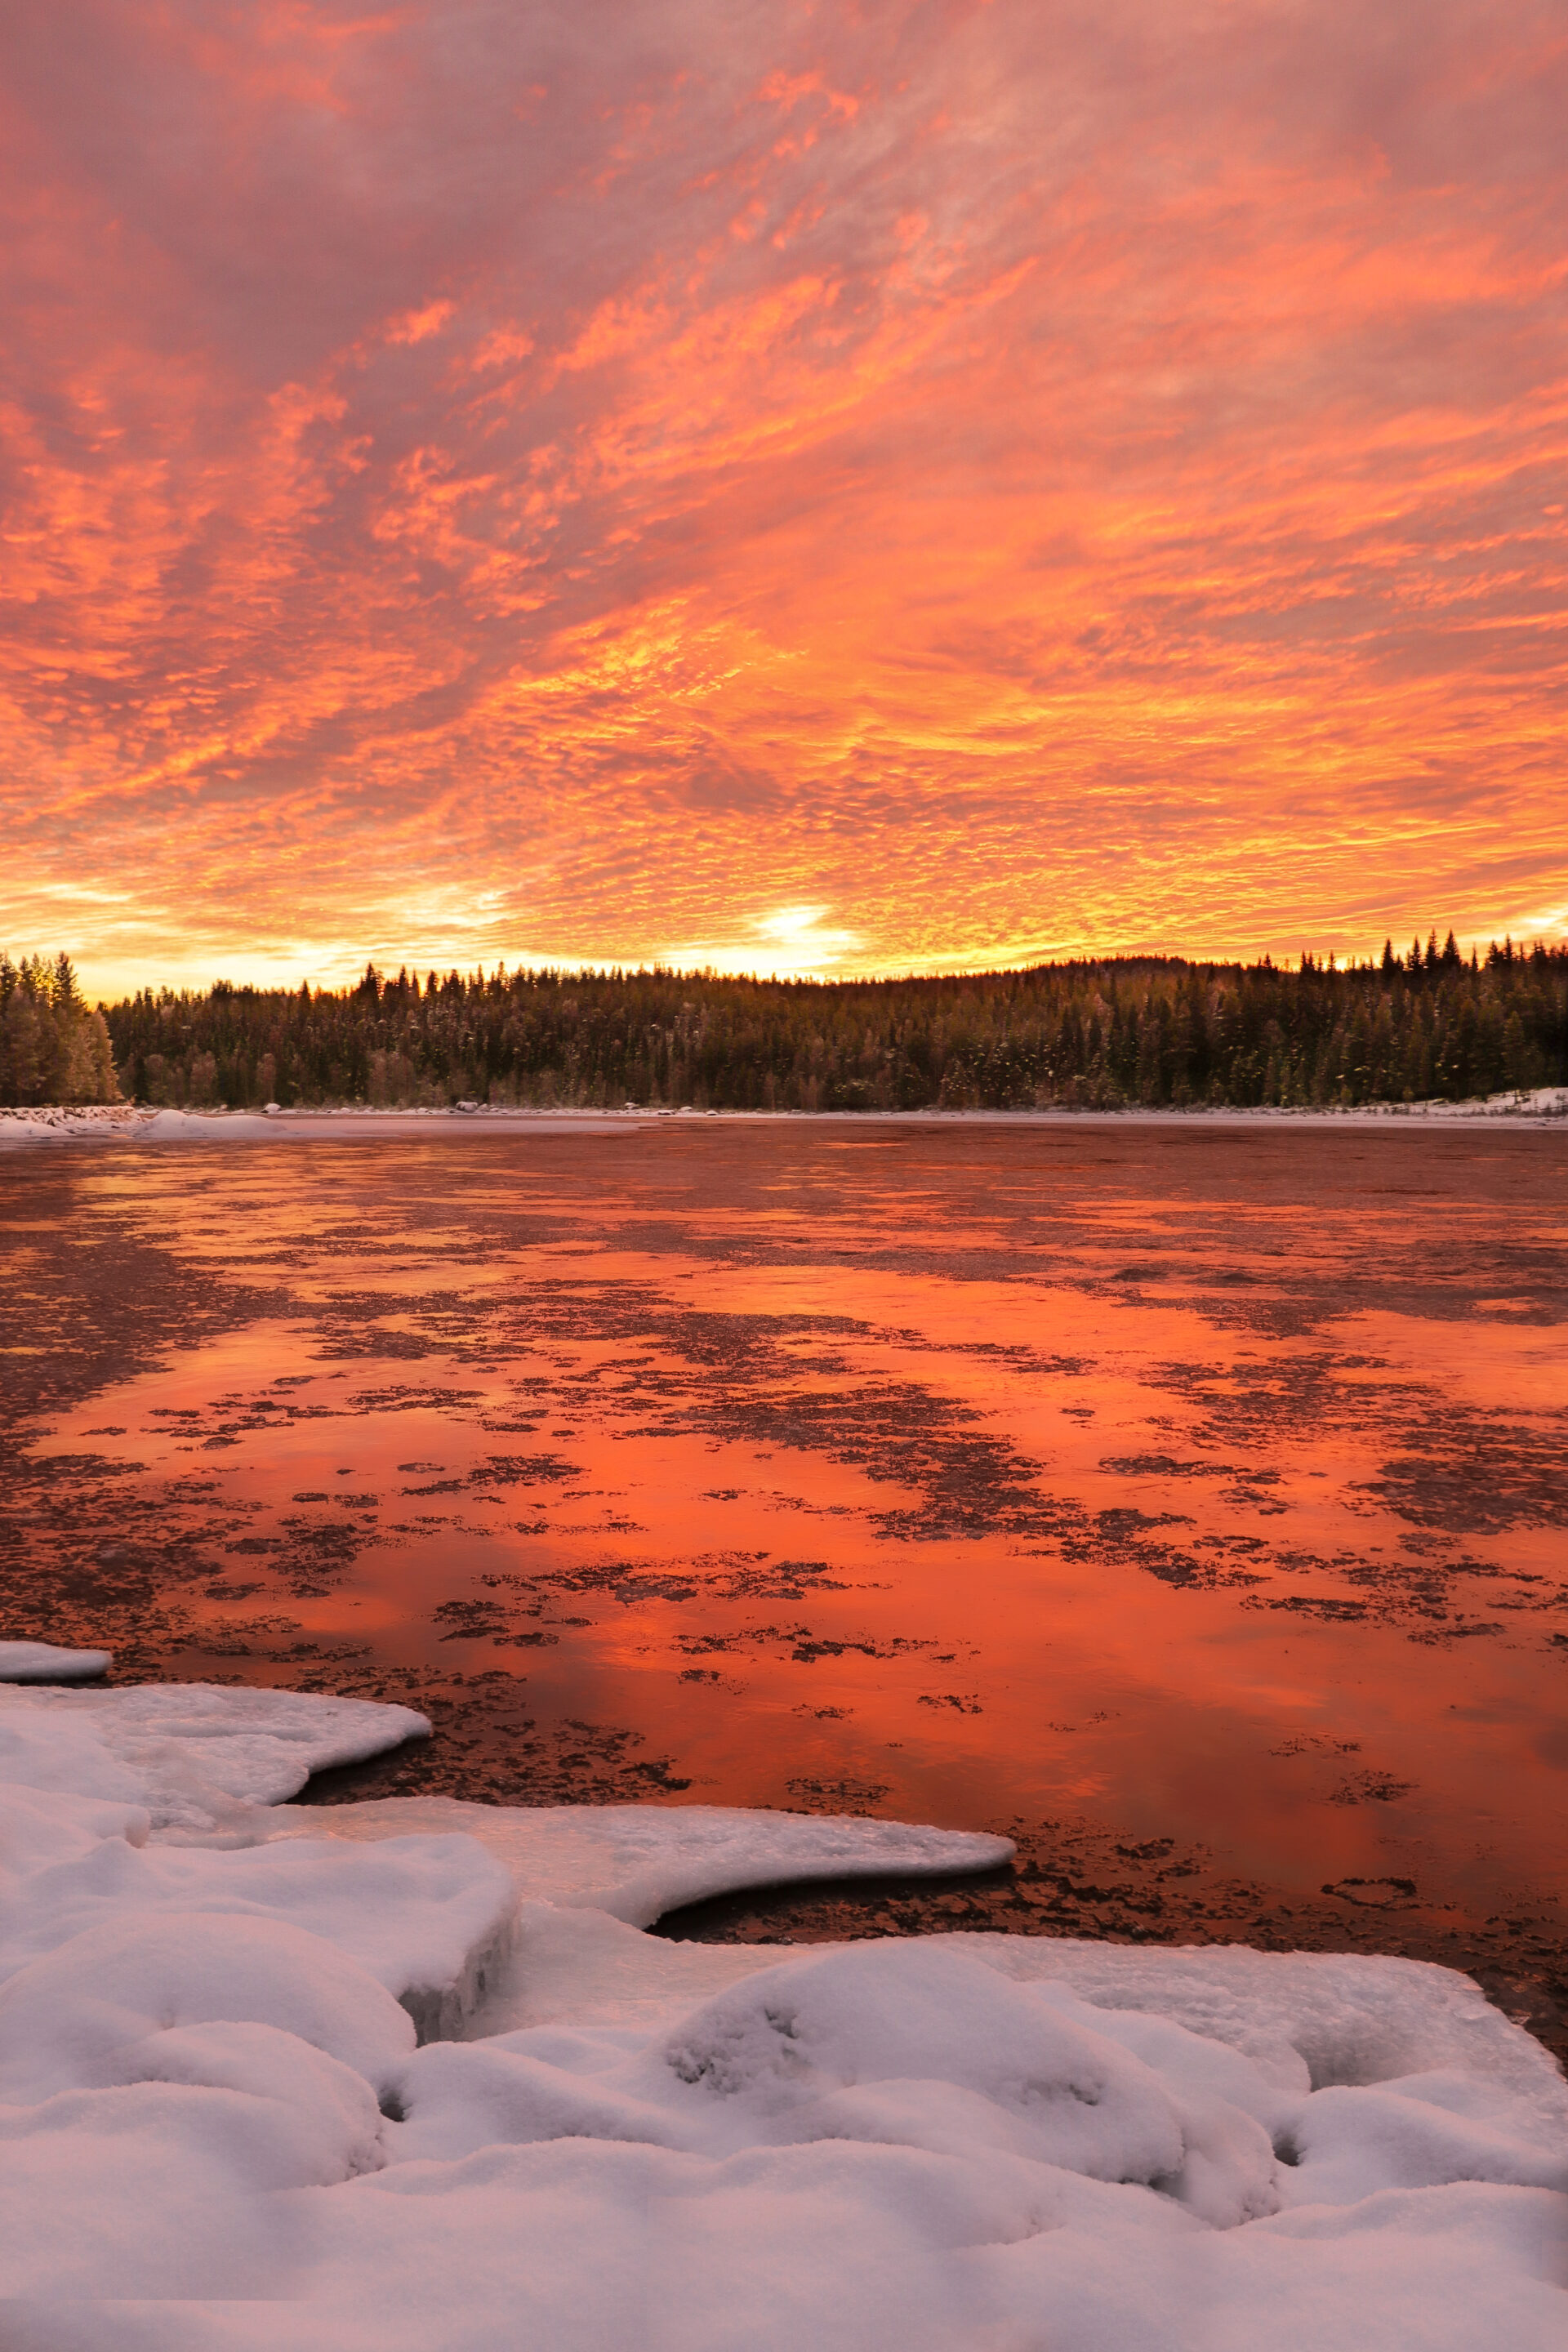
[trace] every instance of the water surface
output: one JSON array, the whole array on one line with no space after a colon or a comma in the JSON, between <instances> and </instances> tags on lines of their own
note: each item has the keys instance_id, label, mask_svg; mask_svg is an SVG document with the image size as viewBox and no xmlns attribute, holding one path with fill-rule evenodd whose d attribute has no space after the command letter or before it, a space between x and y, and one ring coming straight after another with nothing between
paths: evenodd
<instances>
[{"instance_id":1,"label":"water surface","mask_svg":"<svg viewBox=\"0 0 1568 2352\"><path fill-rule=\"evenodd\" d=\"M1026 1125L858 1121L608 1123L587 1129L37 1152L4 1169L10 1387L23 1440L4 1493L8 1631L116 1646L121 1670L406 1696L434 1712L441 1736L397 1781L521 1801L631 1796L862 1810L969 1827L1083 1826L1170 1909L1184 1872L1267 1884L1273 1902L1484 1924L1522 1906L1547 1944L1567 1885L1568 1611L1563 1149L1557 1134L1115 1121Z\"/></svg>"}]
</instances>

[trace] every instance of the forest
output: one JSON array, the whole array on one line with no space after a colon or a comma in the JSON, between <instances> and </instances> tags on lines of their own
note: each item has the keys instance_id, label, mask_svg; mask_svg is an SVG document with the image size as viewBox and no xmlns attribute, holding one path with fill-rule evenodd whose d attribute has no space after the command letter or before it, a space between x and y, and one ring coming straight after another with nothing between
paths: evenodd
<instances>
[{"instance_id":1,"label":"forest","mask_svg":"<svg viewBox=\"0 0 1568 2352\"><path fill-rule=\"evenodd\" d=\"M1568 1081L1568 946L1498 946L1468 959L1433 933L1407 951L1350 966L1303 955L1298 967L1140 959L1068 962L976 976L821 982L750 979L652 970L377 972L343 990L268 991L218 982L204 993L143 991L95 1014L84 1005L68 959L0 965L0 1102L126 1100L178 1107L497 1105L802 1110L1258 1106L1347 1107L1375 1101L1455 1099Z\"/></svg>"},{"instance_id":2,"label":"forest","mask_svg":"<svg viewBox=\"0 0 1568 2352\"><path fill-rule=\"evenodd\" d=\"M38 955L14 963L8 954L0 953L0 1106L110 1102L120 1095L111 1046L102 1010L90 1008L83 998L70 958L63 953L48 961Z\"/></svg>"}]
</instances>

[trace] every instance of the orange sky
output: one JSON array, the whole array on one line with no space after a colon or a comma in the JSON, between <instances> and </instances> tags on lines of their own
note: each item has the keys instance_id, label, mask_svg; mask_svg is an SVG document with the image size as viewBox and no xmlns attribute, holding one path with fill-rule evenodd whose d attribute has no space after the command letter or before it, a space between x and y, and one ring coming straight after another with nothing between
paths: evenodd
<instances>
[{"instance_id":1,"label":"orange sky","mask_svg":"<svg viewBox=\"0 0 1568 2352\"><path fill-rule=\"evenodd\" d=\"M826 971L984 965L1086 950L1353 951L1451 920L1462 935L1560 933L1568 919L1568 793L1563 785L1568 431L1568 20L1559 0L1426 0L1418 13L1328 0L72 0L11 15L0 41L0 496L2 945L71 949L91 987L340 976L363 963L647 960Z\"/></svg>"}]
</instances>

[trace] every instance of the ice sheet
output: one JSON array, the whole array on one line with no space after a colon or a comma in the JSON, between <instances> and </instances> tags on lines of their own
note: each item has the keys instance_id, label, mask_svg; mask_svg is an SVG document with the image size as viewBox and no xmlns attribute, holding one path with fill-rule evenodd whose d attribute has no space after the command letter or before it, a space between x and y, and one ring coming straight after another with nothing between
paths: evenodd
<instances>
[{"instance_id":1,"label":"ice sheet","mask_svg":"<svg viewBox=\"0 0 1568 2352\"><path fill-rule=\"evenodd\" d=\"M975 1864L994 1848L903 1825L682 1807L538 1812L417 1801L256 1811L267 1790L298 1786L302 1760L392 1733L396 1713L272 1693L0 1693L0 1737L31 1770L0 1802L0 2282L7 2352L510 2352L521 2343L562 2352L1026 2352L1477 2351L1556 2352L1568 2336L1568 2086L1542 2050L1451 1972L1405 1962L965 1935L795 1948L684 1947L641 1932L658 1906L762 1879ZM435 2000L423 2047L398 1991L417 1977Z\"/></svg>"}]
</instances>

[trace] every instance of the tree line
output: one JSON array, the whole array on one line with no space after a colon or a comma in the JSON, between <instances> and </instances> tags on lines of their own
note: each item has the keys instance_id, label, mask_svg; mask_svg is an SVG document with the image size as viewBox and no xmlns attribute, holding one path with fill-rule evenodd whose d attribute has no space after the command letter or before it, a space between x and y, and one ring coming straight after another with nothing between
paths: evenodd
<instances>
[{"instance_id":1,"label":"tree line","mask_svg":"<svg viewBox=\"0 0 1568 2352\"><path fill-rule=\"evenodd\" d=\"M110 1037L102 1012L89 1007L83 998L71 961L65 953L49 960L36 955L14 964L9 955L0 951L0 1106L96 1103L115 1100L118 1089Z\"/></svg>"},{"instance_id":2,"label":"tree line","mask_svg":"<svg viewBox=\"0 0 1568 2352\"><path fill-rule=\"evenodd\" d=\"M1499 947L1468 960L1434 934L1405 953L1347 967L1303 954L1299 968L1134 959L1069 962L970 977L813 982L636 970L366 973L342 991L270 991L218 983L204 993L144 991L103 1011L120 1092L134 1101L182 1107L444 1106L466 1099L500 1106L805 1110L1322 1106L1468 1097L1568 1082L1568 946Z\"/></svg>"}]
</instances>

